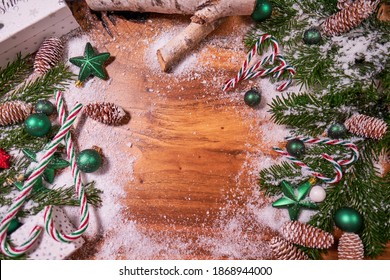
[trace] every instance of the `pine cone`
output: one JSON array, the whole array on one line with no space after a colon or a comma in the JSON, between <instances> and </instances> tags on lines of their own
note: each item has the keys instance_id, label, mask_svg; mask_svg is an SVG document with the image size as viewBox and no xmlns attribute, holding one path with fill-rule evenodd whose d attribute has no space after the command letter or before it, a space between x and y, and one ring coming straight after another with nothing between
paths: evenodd
<instances>
[{"instance_id":1,"label":"pine cone","mask_svg":"<svg viewBox=\"0 0 390 280\"><path fill-rule=\"evenodd\" d=\"M299 245L312 248L319 248L323 249L331 247L334 243L334 239L333 235L318 228L305 224L301 223L297 221L292 221L284 224L281 229L281 234L286 240Z\"/></svg>"},{"instance_id":2,"label":"pine cone","mask_svg":"<svg viewBox=\"0 0 390 280\"><path fill-rule=\"evenodd\" d=\"M33 106L24 102L20 101L12 101L1 104L0 105L0 126L14 125L15 124L22 122L31 114Z\"/></svg>"},{"instance_id":3,"label":"pine cone","mask_svg":"<svg viewBox=\"0 0 390 280\"><path fill-rule=\"evenodd\" d=\"M382 3L378 11L378 12L377 16L378 20L385 22L390 22L390 3Z\"/></svg>"},{"instance_id":4,"label":"pine cone","mask_svg":"<svg viewBox=\"0 0 390 280\"><path fill-rule=\"evenodd\" d=\"M339 240L338 251L338 259L343 260L362 260L364 256L364 247L362 241L358 235L354 233L344 233Z\"/></svg>"},{"instance_id":5,"label":"pine cone","mask_svg":"<svg viewBox=\"0 0 390 280\"><path fill-rule=\"evenodd\" d=\"M347 120L344 124L348 130L352 133L363 137L375 139L382 139L386 133L388 128L386 122L380 119L360 114L355 114Z\"/></svg>"},{"instance_id":6,"label":"pine cone","mask_svg":"<svg viewBox=\"0 0 390 280\"><path fill-rule=\"evenodd\" d=\"M298 248L292 244L279 237L273 237L270 242L270 246L274 255L274 257L278 260L308 260L308 256Z\"/></svg>"},{"instance_id":7,"label":"pine cone","mask_svg":"<svg viewBox=\"0 0 390 280\"><path fill-rule=\"evenodd\" d=\"M329 17L323 22L322 27L323 34L327 36L339 35L348 31L358 26L361 22L369 17L375 10L379 0L372 1L368 0L356 0L356 1L348 5L344 3L339 5L342 7L346 7L335 14Z\"/></svg>"},{"instance_id":8,"label":"pine cone","mask_svg":"<svg viewBox=\"0 0 390 280\"><path fill-rule=\"evenodd\" d=\"M352 4L353 2L353 0L338 0L337 7L340 10L342 10L346 8Z\"/></svg>"},{"instance_id":9,"label":"pine cone","mask_svg":"<svg viewBox=\"0 0 390 280\"><path fill-rule=\"evenodd\" d=\"M104 103L91 103L84 107L84 113L89 117L95 120L108 125L118 125L123 124L124 121L127 115L125 111L121 108L112 103L108 103L102 102Z\"/></svg>"},{"instance_id":10,"label":"pine cone","mask_svg":"<svg viewBox=\"0 0 390 280\"><path fill-rule=\"evenodd\" d=\"M64 44L61 39L54 37L45 40L41 45L35 57L34 66L34 71L44 75L47 72L53 67L61 60L64 48Z\"/></svg>"}]
</instances>

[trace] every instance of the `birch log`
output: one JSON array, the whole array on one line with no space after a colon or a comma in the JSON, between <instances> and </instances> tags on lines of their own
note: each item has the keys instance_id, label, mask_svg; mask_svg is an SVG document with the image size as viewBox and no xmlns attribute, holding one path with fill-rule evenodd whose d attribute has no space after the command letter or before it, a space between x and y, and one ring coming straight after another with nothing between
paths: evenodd
<instances>
[{"instance_id":1,"label":"birch log","mask_svg":"<svg viewBox=\"0 0 390 280\"><path fill-rule=\"evenodd\" d=\"M251 15L255 8L256 0L85 0L91 9L99 11L123 11L144 12L148 12L170 14L176 14L193 15L192 21L201 24L210 23L220 18L230 16Z\"/></svg>"},{"instance_id":2,"label":"birch log","mask_svg":"<svg viewBox=\"0 0 390 280\"><path fill-rule=\"evenodd\" d=\"M166 72L186 54L189 50L195 46L205 37L219 26L225 19L220 19L211 23L201 25L193 22L187 27L183 31L164 46L157 51L157 55L161 70Z\"/></svg>"},{"instance_id":3,"label":"birch log","mask_svg":"<svg viewBox=\"0 0 390 280\"><path fill-rule=\"evenodd\" d=\"M157 51L158 60L163 71L167 71L187 52L194 47L209 34L220 25L224 18L230 16L251 15L255 8L257 0L85 0L91 9L99 11L122 11L145 12L149 12L169 14L177 14L192 15L191 19L191 23L185 30L175 37L166 45Z\"/></svg>"}]
</instances>

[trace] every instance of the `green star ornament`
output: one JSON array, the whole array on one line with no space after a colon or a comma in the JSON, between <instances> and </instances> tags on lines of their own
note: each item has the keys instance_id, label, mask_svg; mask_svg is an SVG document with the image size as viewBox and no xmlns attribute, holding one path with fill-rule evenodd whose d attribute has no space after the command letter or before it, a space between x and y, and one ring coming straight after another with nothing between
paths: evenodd
<instances>
[{"instance_id":1,"label":"green star ornament","mask_svg":"<svg viewBox=\"0 0 390 280\"><path fill-rule=\"evenodd\" d=\"M57 154L55 154L43 173L43 178L46 181L51 184L54 182L55 176L55 172L57 169L61 169L69 166L69 162L61 158L61 156ZM28 178L33 171L34 166L36 166L37 161L38 163L37 157L37 153L36 153L29 149L23 149L22 151L27 158L31 163L25 174L25 178ZM42 177L42 176L40 176L34 186L34 190L39 190L43 188ZM16 186L21 190L23 187L23 183L15 183Z\"/></svg>"},{"instance_id":2,"label":"green star ornament","mask_svg":"<svg viewBox=\"0 0 390 280\"><path fill-rule=\"evenodd\" d=\"M107 77L105 70L103 66L105 62L109 59L111 53L105 52L107 53L96 54L91 44L88 42L85 47L84 56L81 56L70 58L69 61L76 66L80 67L80 71L78 76L78 80L76 85L81 86L84 81L91 75L95 76L101 79L106 79Z\"/></svg>"},{"instance_id":3,"label":"green star ornament","mask_svg":"<svg viewBox=\"0 0 390 280\"><path fill-rule=\"evenodd\" d=\"M276 208L287 208L289 213L290 219L293 220L297 220L300 214L301 208L312 209L314 210L319 208L316 204L309 201L302 200L306 197L315 181L311 179L310 180L300 185L296 188L293 188L287 181L282 181L281 185L284 196L273 203L272 206Z\"/></svg>"}]
</instances>

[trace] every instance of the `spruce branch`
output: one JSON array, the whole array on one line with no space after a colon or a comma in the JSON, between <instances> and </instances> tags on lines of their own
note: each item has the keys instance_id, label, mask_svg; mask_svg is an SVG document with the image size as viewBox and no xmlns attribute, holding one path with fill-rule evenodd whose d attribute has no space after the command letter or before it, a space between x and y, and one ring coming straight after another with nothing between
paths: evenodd
<instances>
[{"instance_id":1,"label":"spruce branch","mask_svg":"<svg viewBox=\"0 0 390 280\"><path fill-rule=\"evenodd\" d=\"M5 99L6 101L15 100L19 100L27 102L35 102L41 99L47 98L51 97L54 91L59 90L64 90L67 85L68 85L70 80L74 77L74 74L68 70L68 67L64 63L60 63L58 66L51 69L43 76L39 77L35 80L26 82L18 89L14 91L7 95Z\"/></svg>"},{"instance_id":2,"label":"spruce branch","mask_svg":"<svg viewBox=\"0 0 390 280\"><path fill-rule=\"evenodd\" d=\"M33 68L33 64L30 55L23 57L19 54L18 54L15 61L7 64L4 68L0 68L0 98L6 94L10 91L16 86L24 81L28 76L28 75L32 73Z\"/></svg>"},{"instance_id":3,"label":"spruce branch","mask_svg":"<svg viewBox=\"0 0 390 280\"><path fill-rule=\"evenodd\" d=\"M53 205L58 206L79 206L80 204L78 199L75 194L74 185L69 187L65 187L49 189L45 188L38 191L34 192L30 195L28 199L31 199L39 204L38 206L34 207L30 210L30 215L34 215L43 210L45 206ZM103 192L95 187L95 182L91 182L85 186L85 190L87 197L87 202L95 207L100 207L102 202L100 195Z\"/></svg>"}]
</instances>

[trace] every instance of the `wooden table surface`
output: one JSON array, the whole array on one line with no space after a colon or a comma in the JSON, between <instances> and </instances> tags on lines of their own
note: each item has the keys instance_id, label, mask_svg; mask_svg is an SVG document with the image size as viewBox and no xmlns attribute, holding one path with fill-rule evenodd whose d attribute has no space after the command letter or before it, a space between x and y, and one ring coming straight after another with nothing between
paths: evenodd
<instances>
[{"instance_id":1,"label":"wooden table surface","mask_svg":"<svg viewBox=\"0 0 390 280\"><path fill-rule=\"evenodd\" d=\"M114 41L93 16L86 16L85 6L72 7L80 23L100 45L99 49L106 50L115 56L115 61L107 69L112 78L111 91L117 104L129 104L124 106L133 116L128 126L132 133L130 137L134 142L131 153L138 158L134 167L135 180L128 185L126 199L121 202L128 207L127 218L137 221L137 226L146 231L160 232L174 239L195 240L200 233L211 236L220 234L215 226L215 221L220 220L220 210L226 206L230 197L235 204L225 215L236 215L245 201L245 196L253 196L253 187L249 184L257 174L247 175L251 170L243 168L248 152L261 152L275 158L269 146L262 143L261 133L253 133L253 126L258 124L258 120L243 117L238 111L238 106L244 110L253 110L243 104L242 99L228 99L220 89L220 84L215 82L216 71L223 79L233 76L245 54L233 48L210 46L197 59L208 62L209 71L205 70L193 79L179 79L173 75L161 75L149 70L151 66L146 64L144 53L154 35L174 27L178 23L189 22L188 18L175 16L151 15L150 21L144 22L118 20L116 26L110 24L110 29L116 39ZM248 216L248 225L244 225L248 239L254 244L268 240L274 235L271 229L251 224ZM232 33L245 34L244 28L251 23L247 18L232 18L212 36L224 36ZM208 259L213 258L209 251L195 244L188 256L164 256L169 258ZM99 240L89 242L71 259L87 259L94 258L92 249L99 246ZM336 250L332 250L324 258L337 259ZM390 259L390 248L379 258ZM240 58L236 61L230 60L232 56ZM256 207L264 206L259 203Z\"/></svg>"}]
</instances>

